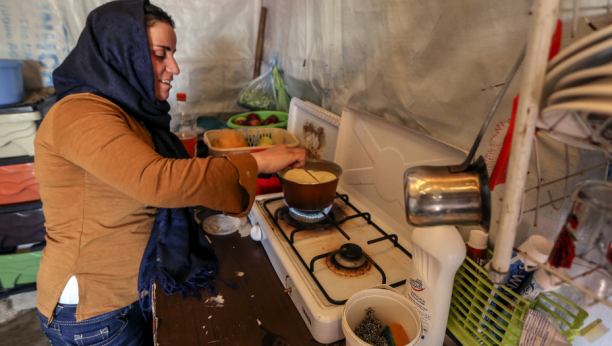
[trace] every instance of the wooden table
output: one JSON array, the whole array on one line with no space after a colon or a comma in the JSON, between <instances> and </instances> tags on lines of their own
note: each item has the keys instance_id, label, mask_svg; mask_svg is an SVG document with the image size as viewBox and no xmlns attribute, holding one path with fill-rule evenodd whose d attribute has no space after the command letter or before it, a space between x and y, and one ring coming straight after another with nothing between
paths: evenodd
<instances>
[{"instance_id":1,"label":"wooden table","mask_svg":"<svg viewBox=\"0 0 612 346\"><path fill-rule=\"evenodd\" d=\"M313 340L308 329L277 276L261 244L248 237L243 238L237 233L225 236L209 236L220 262L220 277L239 285L237 290L217 281L217 290L225 301L221 305L211 299L204 298L199 301L191 297L184 299L179 295L165 296L158 287L155 291L155 318L157 318L157 345L162 346L187 345L213 345L312 346L321 344ZM334 345L344 345L343 341Z\"/></svg>"}]
</instances>

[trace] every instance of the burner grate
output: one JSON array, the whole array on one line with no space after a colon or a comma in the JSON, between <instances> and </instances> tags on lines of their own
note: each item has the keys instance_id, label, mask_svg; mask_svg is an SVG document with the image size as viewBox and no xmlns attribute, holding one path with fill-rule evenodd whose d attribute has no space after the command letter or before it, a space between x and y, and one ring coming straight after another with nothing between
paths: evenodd
<instances>
[{"instance_id":1,"label":"burner grate","mask_svg":"<svg viewBox=\"0 0 612 346\"><path fill-rule=\"evenodd\" d=\"M351 238L342 230L341 225L350 219L361 218L365 219L369 225L373 226L382 236L369 241L366 243L371 244L386 240L392 242L394 246L400 250L411 259L412 255L398 243L398 236L394 234L388 234L372 221L369 213L362 213L350 203L348 195L336 193L336 198L341 200L356 213L356 214L337 221L333 213L325 213L326 219L317 223L290 224L294 229L288 238L278 223L279 219L287 221L289 213L287 206L276 210L275 215L273 215L268 207L269 203L275 202L283 199L282 197L266 200L263 205L268 215L272 220L299 259L323 294L330 303L337 305L342 305L346 303L347 299L343 300L337 300L330 297L319 281L314 273L314 265L315 261L322 258L326 258L338 252L336 251L322 254L314 257L309 266L304 260L299 252L295 247L294 242L295 234L299 232L321 228L323 224L329 229L334 228L344 236L348 241ZM383 269L378 266L372 259L367 260L381 273L382 279L382 284L386 284L386 275ZM402 280L389 285L393 287L397 287L405 284L406 280Z\"/></svg>"}]
</instances>

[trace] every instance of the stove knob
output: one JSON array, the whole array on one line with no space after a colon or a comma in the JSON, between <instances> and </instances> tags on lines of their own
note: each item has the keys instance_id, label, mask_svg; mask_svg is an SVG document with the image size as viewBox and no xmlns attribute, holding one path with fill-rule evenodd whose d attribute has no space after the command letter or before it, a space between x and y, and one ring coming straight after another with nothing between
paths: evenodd
<instances>
[{"instance_id":1,"label":"stove knob","mask_svg":"<svg viewBox=\"0 0 612 346\"><path fill-rule=\"evenodd\" d=\"M252 239L256 241L261 241L262 237L262 232L260 227L259 224L255 224L251 229L250 234Z\"/></svg>"}]
</instances>

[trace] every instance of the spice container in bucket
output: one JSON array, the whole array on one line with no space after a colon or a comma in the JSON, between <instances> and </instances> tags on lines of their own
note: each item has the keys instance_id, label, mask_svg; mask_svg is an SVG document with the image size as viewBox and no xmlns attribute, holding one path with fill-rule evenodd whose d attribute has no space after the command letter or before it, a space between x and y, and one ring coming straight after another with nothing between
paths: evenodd
<instances>
[{"instance_id":1,"label":"spice container in bucket","mask_svg":"<svg viewBox=\"0 0 612 346\"><path fill-rule=\"evenodd\" d=\"M387 285L381 285L361 291L353 295L345 304L342 317L342 329L346 339L346 345L351 346L361 346L372 345L356 335L355 331L366 317L366 309L371 308L374 312L374 317L381 322L381 330L373 332L380 334L385 326L395 324L400 325L403 329L407 338L407 343L395 344L398 346L410 346L415 345L420 341L422 333L422 322L416 307L401 293Z\"/></svg>"}]
</instances>

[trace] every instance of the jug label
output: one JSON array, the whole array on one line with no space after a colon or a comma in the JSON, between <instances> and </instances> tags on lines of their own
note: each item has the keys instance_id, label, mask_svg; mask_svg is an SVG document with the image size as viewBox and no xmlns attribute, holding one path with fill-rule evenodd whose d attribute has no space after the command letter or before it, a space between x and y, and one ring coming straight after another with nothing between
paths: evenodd
<instances>
[{"instance_id":1,"label":"jug label","mask_svg":"<svg viewBox=\"0 0 612 346\"><path fill-rule=\"evenodd\" d=\"M422 320L423 328L423 333L421 339L426 339L428 332L433 326L435 322L434 317L435 305L431 288L427 284L423 278L417 270L411 267L409 278L408 276L408 283L405 288L407 297L414 303Z\"/></svg>"}]
</instances>

